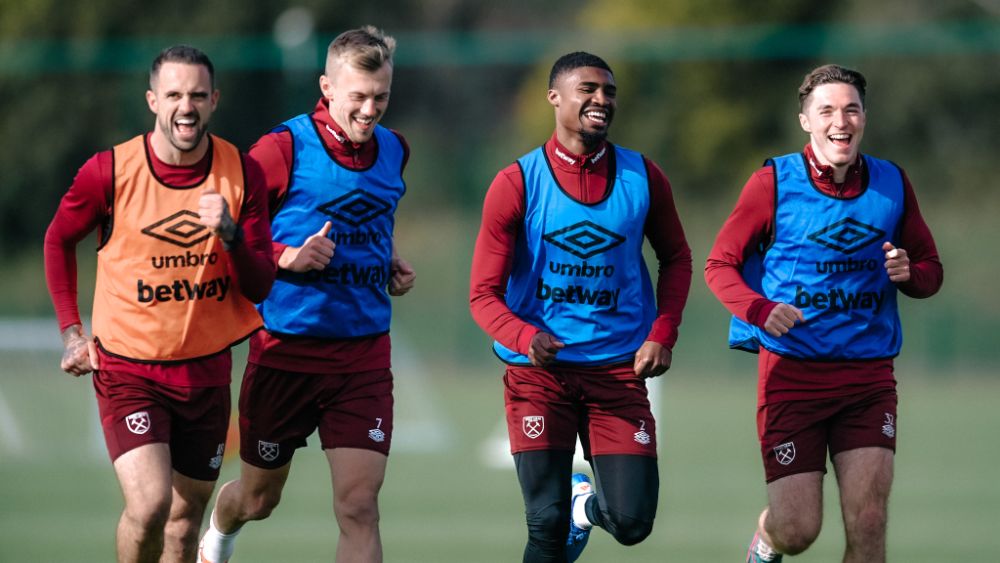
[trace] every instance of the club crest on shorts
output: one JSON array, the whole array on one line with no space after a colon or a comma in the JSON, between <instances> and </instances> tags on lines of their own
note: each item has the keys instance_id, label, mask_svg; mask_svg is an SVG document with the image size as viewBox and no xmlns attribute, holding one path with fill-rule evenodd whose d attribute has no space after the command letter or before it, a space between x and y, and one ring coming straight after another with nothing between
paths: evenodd
<instances>
[{"instance_id":1,"label":"club crest on shorts","mask_svg":"<svg viewBox=\"0 0 1000 563\"><path fill-rule=\"evenodd\" d=\"M894 419L896 419L894 415L890 413L885 413L885 420L882 427L882 432L886 437L890 438L894 438L896 432Z\"/></svg>"},{"instance_id":2,"label":"club crest on shorts","mask_svg":"<svg viewBox=\"0 0 1000 563\"><path fill-rule=\"evenodd\" d=\"M790 465L795 458L796 454L794 442L788 442L779 445L773 448L778 463L782 465Z\"/></svg>"},{"instance_id":3,"label":"club crest on shorts","mask_svg":"<svg viewBox=\"0 0 1000 563\"><path fill-rule=\"evenodd\" d=\"M134 434L141 435L147 433L151 426L151 421L148 412L144 411L139 411L125 417L125 422L128 430Z\"/></svg>"},{"instance_id":4,"label":"club crest on shorts","mask_svg":"<svg viewBox=\"0 0 1000 563\"><path fill-rule=\"evenodd\" d=\"M522 419L522 429L525 435L529 438L534 439L540 436L544 431L544 416L538 415L533 415L531 416L524 416Z\"/></svg>"},{"instance_id":5,"label":"club crest on shorts","mask_svg":"<svg viewBox=\"0 0 1000 563\"><path fill-rule=\"evenodd\" d=\"M279 444L260 440L258 442L258 455L265 461L273 461L278 457L280 449Z\"/></svg>"}]
</instances>

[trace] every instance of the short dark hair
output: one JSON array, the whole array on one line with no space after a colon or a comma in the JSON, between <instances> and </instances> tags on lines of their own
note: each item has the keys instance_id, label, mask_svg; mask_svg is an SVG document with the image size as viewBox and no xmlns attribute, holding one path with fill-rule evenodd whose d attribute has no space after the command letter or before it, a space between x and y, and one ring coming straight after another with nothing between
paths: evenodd
<instances>
[{"instance_id":1,"label":"short dark hair","mask_svg":"<svg viewBox=\"0 0 1000 563\"><path fill-rule=\"evenodd\" d=\"M853 86L858 92L863 107L865 103L866 85L866 79L860 72L833 64L828 64L816 68L807 74L798 90L800 105L800 111L805 108L806 101L816 87L826 84L835 83L844 83Z\"/></svg>"},{"instance_id":2,"label":"short dark hair","mask_svg":"<svg viewBox=\"0 0 1000 563\"><path fill-rule=\"evenodd\" d=\"M154 59L150 69L150 86L152 86L163 63L169 62L173 62L204 66L208 70L212 86L214 89L214 66L208 56L203 52L197 48L185 45L176 45L163 49L155 59Z\"/></svg>"},{"instance_id":3,"label":"short dark hair","mask_svg":"<svg viewBox=\"0 0 1000 563\"><path fill-rule=\"evenodd\" d=\"M558 77L565 73L581 67L594 67L606 70L613 75L613 72L608 64L601 58L595 55L581 51L577 51L561 56L554 64L551 70L549 78L549 89L553 88Z\"/></svg>"}]
</instances>

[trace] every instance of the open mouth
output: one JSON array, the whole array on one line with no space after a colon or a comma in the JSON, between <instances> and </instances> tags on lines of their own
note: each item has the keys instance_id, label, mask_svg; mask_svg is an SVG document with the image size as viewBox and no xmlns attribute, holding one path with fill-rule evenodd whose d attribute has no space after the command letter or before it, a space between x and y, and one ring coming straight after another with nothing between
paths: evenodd
<instances>
[{"instance_id":1,"label":"open mouth","mask_svg":"<svg viewBox=\"0 0 1000 563\"><path fill-rule=\"evenodd\" d=\"M843 133L845 134L832 134L827 137L830 142L834 145L839 147L846 148L850 146L853 136L849 134Z\"/></svg>"},{"instance_id":2,"label":"open mouth","mask_svg":"<svg viewBox=\"0 0 1000 563\"><path fill-rule=\"evenodd\" d=\"M584 120L597 127L603 127L607 126L609 119L609 113L606 109L600 108L589 108L583 112L583 116Z\"/></svg>"},{"instance_id":3,"label":"open mouth","mask_svg":"<svg viewBox=\"0 0 1000 563\"><path fill-rule=\"evenodd\" d=\"M194 117L187 116L178 118L174 122L174 126L179 134L183 136L194 136L197 132L197 126L198 120Z\"/></svg>"}]
</instances>

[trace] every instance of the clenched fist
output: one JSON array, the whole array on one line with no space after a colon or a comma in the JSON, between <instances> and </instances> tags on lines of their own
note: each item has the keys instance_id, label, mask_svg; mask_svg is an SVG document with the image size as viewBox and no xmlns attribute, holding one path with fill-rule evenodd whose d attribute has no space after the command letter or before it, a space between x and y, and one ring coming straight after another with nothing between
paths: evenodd
<instances>
[{"instance_id":1,"label":"clenched fist","mask_svg":"<svg viewBox=\"0 0 1000 563\"><path fill-rule=\"evenodd\" d=\"M228 203L224 197L213 188L209 186L204 189L199 201L199 217L202 224L210 229L225 242L232 242L236 235L237 226L230 213Z\"/></svg>"}]
</instances>

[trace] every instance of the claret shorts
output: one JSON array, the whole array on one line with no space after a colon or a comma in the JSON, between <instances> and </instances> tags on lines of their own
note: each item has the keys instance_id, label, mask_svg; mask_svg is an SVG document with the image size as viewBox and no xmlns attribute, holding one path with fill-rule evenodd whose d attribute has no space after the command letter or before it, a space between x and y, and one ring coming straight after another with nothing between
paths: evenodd
<instances>
[{"instance_id":1,"label":"claret shorts","mask_svg":"<svg viewBox=\"0 0 1000 563\"><path fill-rule=\"evenodd\" d=\"M537 450L575 450L578 434L586 456L628 454L656 457L656 424L651 412L645 380L634 373L631 364L607 367L580 367L564 366L540 368L534 367L508 366L504 379L507 425L512 453Z\"/></svg>"}]
</instances>

